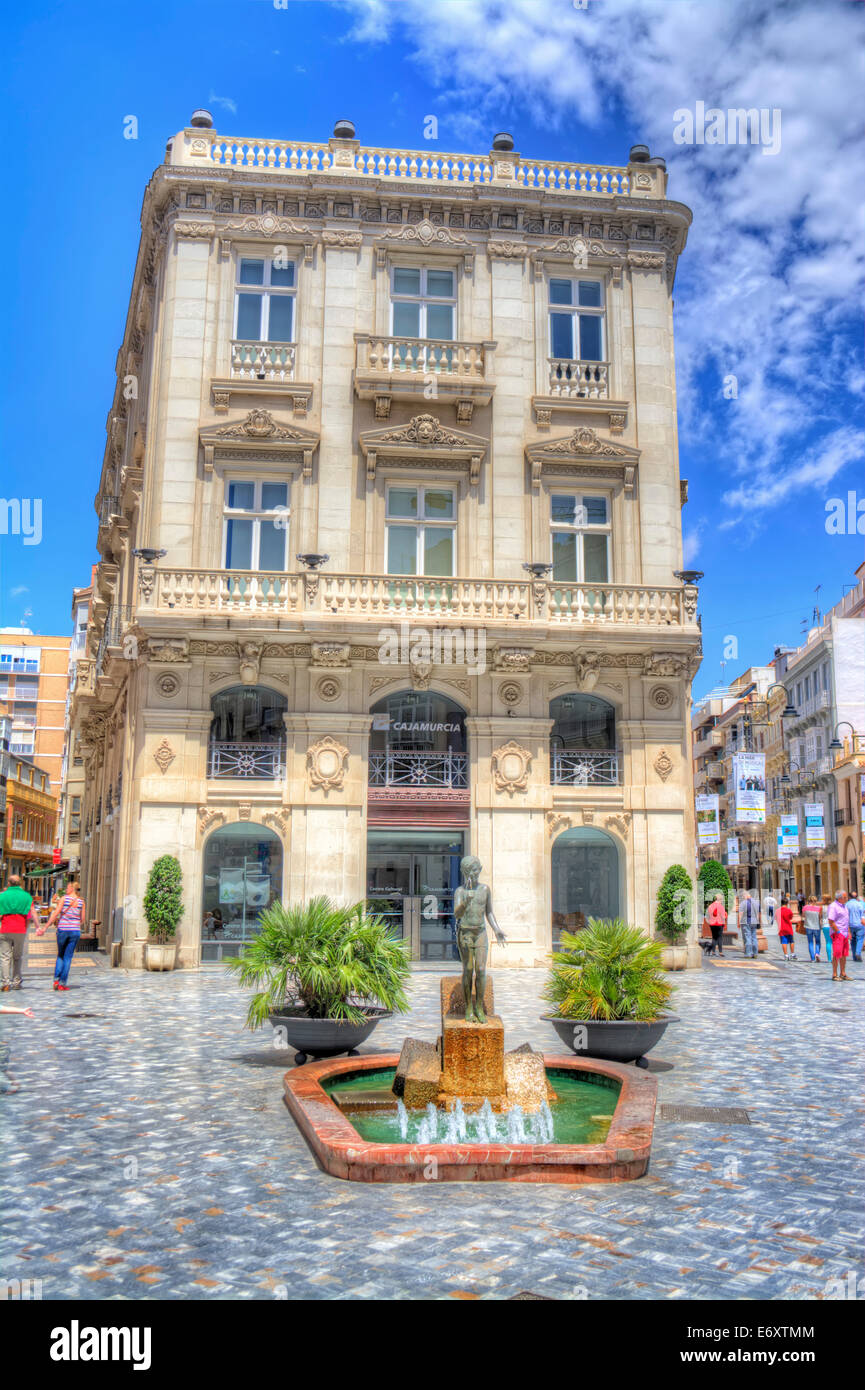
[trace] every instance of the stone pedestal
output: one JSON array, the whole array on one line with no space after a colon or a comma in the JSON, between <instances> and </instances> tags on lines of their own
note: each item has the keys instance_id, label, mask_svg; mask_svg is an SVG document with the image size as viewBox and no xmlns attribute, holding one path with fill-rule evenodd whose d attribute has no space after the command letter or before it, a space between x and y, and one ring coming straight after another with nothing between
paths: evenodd
<instances>
[{"instance_id":1,"label":"stone pedestal","mask_svg":"<svg viewBox=\"0 0 865 1390\"><path fill-rule=\"evenodd\" d=\"M488 1014L486 1024L467 1023L464 1017L448 1015L443 1018L442 1048L442 1072L440 1094L443 1103L460 1096L465 1109L479 1108L487 1097L495 1111L503 1108L506 1096L504 1069L504 1025L498 1016Z\"/></svg>"}]
</instances>

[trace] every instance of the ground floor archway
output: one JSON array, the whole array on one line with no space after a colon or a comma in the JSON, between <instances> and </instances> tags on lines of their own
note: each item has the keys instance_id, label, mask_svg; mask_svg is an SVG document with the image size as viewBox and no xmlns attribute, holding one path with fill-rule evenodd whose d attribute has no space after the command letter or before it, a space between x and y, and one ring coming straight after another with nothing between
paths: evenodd
<instances>
[{"instance_id":1,"label":"ground floor archway","mask_svg":"<svg viewBox=\"0 0 865 1390\"><path fill-rule=\"evenodd\" d=\"M622 900L619 849L614 839L604 831L591 827L578 827L563 832L553 844L551 862L552 888L552 945L557 949L562 931L575 931L585 927L591 918L612 918L621 915Z\"/></svg>"},{"instance_id":2,"label":"ground floor archway","mask_svg":"<svg viewBox=\"0 0 865 1390\"><path fill-rule=\"evenodd\" d=\"M205 843L203 855L201 962L216 961L238 954L246 943L257 933L259 913L281 898L283 874L283 853L281 841L275 832L260 824L244 821L216 829Z\"/></svg>"}]
</instances>

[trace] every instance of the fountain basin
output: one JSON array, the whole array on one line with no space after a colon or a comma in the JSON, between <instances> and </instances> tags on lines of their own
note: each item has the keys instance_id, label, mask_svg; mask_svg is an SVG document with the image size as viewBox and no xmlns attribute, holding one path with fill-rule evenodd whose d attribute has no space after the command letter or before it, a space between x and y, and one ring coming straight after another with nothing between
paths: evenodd
<instances>
[{"instance_id":1,"label":"fountain basin","mask_svg":"<svg viewBox=\"0 0 865 1390\"><path fill-rule=\"evenodd\" d=\"M319 1061L284 1075L285 1103L323 1169L334 1176L355 1181L380 1182L445 1181L503 1181L576 1183L626 1181L641 1177L648 1170L656 1100L655 1078L622 1064L570 1056L544 1056L547 1071L578 1077L596 1077L619 1085L618 1097L605 1139L583 1144L486 1142L428 1143L378 1143L363 1139L346 1114L324 1088L327 1083L397 1067L398 1054L381 1054L372 1056Z\"/></svg>"}]
</instances>

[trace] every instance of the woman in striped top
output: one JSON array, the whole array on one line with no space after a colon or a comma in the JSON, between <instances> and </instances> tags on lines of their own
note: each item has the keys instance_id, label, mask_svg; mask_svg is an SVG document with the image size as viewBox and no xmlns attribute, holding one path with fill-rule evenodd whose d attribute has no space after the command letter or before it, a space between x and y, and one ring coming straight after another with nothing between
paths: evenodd
<instances>
[{"instance_id":1,"label":"woman in striped top","mask_svg":"<svg viewBox=\"0 0 865 1390\"><path fill-rule=\"evenodd\" d=\"M38 930L38 936L55 924L57 929L57 956L53 985L54 991L68 991L67 981L74 952L80 940L85 911L85 905L80 896L78 883L70 879L65 895L56 900L45 927Z\"/></svg>"}]
</instances>

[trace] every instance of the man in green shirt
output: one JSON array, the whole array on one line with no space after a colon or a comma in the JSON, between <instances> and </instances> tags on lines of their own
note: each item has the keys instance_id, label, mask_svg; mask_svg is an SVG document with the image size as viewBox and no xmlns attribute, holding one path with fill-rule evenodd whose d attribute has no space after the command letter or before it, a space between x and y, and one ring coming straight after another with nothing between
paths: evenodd
<instances>
[{"instance_id":1,"label":"man in green shirt","mask_svg":"<svg viewBox=\"0 0 865 1390\"><path fill-rule=\"evenodd\" d=\"M12 875L9 880L7 888L0 894L0 979L2 992L21 988L22 981L21 974L28 921L38 927L39 920L34 908L32 896L22 888L20 876Z\"/></svg>"}]
</instances>

